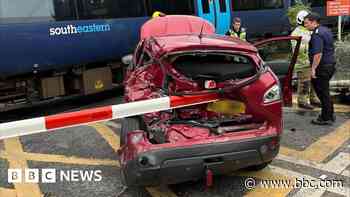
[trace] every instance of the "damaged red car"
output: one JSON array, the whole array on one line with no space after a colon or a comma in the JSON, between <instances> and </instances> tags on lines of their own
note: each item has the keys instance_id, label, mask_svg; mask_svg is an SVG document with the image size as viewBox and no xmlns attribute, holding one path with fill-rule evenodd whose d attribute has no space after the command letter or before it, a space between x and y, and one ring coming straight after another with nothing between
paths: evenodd
<instances>
[{"instance_id":1,"label":"damaged red car","mask_svg":"<svg viewBox=\"0 0 350 197\"><path fill-rule=\"evenodd\" d=\"M215 92L220 95L220 99L215 102L147 114L123 119L120 137L121 147L119 151L119 157L123 183L128 186L145 186L176 183L203 178L211 179L212 175L223 174L247 167L258 170L267 166L274 158L278 154L281 134L283 129L282 114L282 105L291 105L291 96L292 90L291 83L293 67L296 60L301 39L297 37L281 37L262 41L254 45L234 38L215 34L215 28L208 22L200 18L192 16L167 16L153 19L144 24L141 31L141 39L133 55L128 67L125 81L125 102L129 102L171 96L198 95ZM294 51L292 48L291 41L297 43Z\"/></svg>"}]
</instances>

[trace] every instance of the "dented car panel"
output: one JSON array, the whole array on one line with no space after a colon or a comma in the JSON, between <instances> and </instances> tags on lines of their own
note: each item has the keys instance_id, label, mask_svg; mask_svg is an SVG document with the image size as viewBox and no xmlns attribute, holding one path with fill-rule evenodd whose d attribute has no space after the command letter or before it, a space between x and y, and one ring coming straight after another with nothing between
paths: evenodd
<instances>
[{"instance_id":1,"label":"dented car panel","mask_svg":"<svg viewBox=\"0 0 350 197\"><path fill-rule=\"evenodd\" d=\"M178 96L189 95L204 95L214 93L219 98L216 102L177 109L146 114L123 120L121 135L121 148L119 152L122 175L124 184L129 185L152 185L176 183L200 178L209 170L216 174L221 174L251 166L262 166L268 164L277 155L282 128L282 98L279 79L258 54L258 50L252 45L237 39L209 34L205 35L189 34L184 35L178 34L174 35L148 36L141 41L134 54L132 64L128 68L125 84L125 101L128 102L162 97L168 95ZM170 15L167 21L172 21Z\"/></svg>"},{"instance_id":2,"label":"dented car panel","mask_svg":"<svg viewBox=\"0 0 350 197\"><path fill-rule=\"evenodd\" d=\"M141 28L141 32L140 39L142 40L146 38L163 36L172 35L196 34L215 34L215 27L209 22L200 18L193 16L173 15L169 17L157 17L152 20L147 21Z\"/></svg>"}]
</instances>

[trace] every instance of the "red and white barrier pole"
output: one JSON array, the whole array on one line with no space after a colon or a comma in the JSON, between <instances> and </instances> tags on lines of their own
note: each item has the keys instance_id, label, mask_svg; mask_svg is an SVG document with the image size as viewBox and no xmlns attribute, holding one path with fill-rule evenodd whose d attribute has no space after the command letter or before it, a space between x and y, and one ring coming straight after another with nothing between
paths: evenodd
<instances>
[{"instance_id":1,"label":"red and white barrier pole","mask_svg":"<svg viewBox=\"0 0 350 197\"><path fill-rule=\"evenodd\" d=\"M90 109L75 112L65 113L43 117L11 122L0 124L0 140L3 139L39 133L57 129L76 126L96 122L122 118L154 112L195 105L212 102L218 100L219 95L215 93L210 93L208 94L181 96L172 96L140 101L116 105L109 106Z\"/></svg>"}]
</instances>

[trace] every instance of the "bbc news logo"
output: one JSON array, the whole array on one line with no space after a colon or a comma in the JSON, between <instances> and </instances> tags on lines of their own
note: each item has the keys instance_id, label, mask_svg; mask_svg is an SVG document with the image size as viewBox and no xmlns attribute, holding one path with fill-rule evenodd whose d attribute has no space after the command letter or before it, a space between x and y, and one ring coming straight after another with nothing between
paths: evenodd
<instances>
[{"instance_id":1,"label":"bbc news logo","mask_svg":"<svg viewBox=\"0 0 350 197\"><path fill-rule=\"evenodd\" d=\"M45 183L68 182L98 182L102 181L102 170L67 170L45 169L8 169L8 183Z\"/></svg>"}]
</instances>

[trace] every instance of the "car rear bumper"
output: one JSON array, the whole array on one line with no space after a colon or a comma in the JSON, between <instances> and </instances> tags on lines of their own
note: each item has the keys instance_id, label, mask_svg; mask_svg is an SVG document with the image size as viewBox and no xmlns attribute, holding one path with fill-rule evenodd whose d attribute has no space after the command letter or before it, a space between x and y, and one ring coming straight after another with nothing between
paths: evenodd
<instances>
[{"instance_id":1,"label":"car rear bumper","mask_svg":"<svg viewBox=\"0 0 350 197\"><path fill-rule=\"evenodd\" d=\"M243 168L250 166L262 164L270 161L278 154L279 148L279 136L267 136L269 137L250 138L252 139L237 141L231 141L220 143L216 143L196 145L188 147L166 148L144 152L132 160L127 161L121 168L121 174L124 184L131 186L147 186L165 184L171 184L203 178L207 169L209 169L215 174L225 174Z\"/></svg>"}]
</instances>

